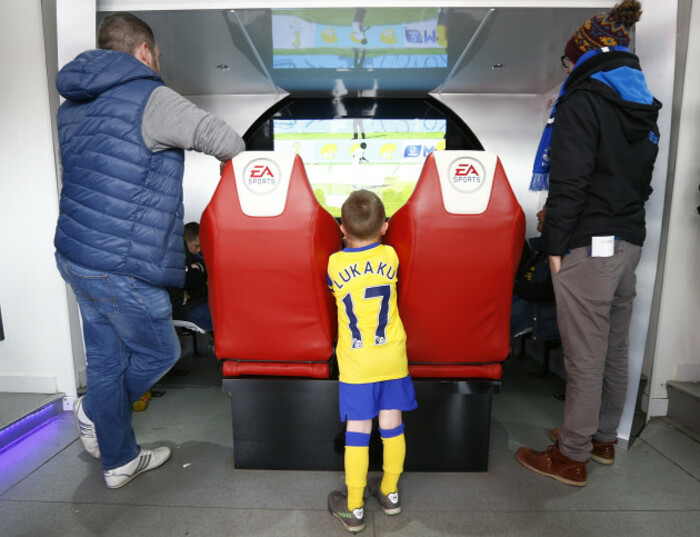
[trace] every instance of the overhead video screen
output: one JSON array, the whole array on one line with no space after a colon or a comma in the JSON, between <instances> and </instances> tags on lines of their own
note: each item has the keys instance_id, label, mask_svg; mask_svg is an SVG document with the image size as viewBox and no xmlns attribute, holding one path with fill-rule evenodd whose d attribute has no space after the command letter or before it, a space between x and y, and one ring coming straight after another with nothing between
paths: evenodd
<instances>
[{"instance_id":1,"label":"overhead video screen","mask_svg":"<svg viewBox=\"0 0 700 537\"><path fill-rule=\"evenodd\" d=\"M445 149L446 119L331 119L273 120L274 151L294 151L301 156L311 185L320 203L334 216L339 217L341 205L352 191L365 188L376 192L383 201L389 217L407 201L414 189L426 157L433 151Z\"/></svg>"},{"instance_id":2,"label":"overhead video screen","mask_svg":"<svg viewBox=\"0 0 700 537\"><path fill-rule=\"evenodd\" d=\"M358 9L310 10L280 10L272 12L273 69L406 69L447 68L447 15L443 9Z\"/></svg>"}]
</instances>

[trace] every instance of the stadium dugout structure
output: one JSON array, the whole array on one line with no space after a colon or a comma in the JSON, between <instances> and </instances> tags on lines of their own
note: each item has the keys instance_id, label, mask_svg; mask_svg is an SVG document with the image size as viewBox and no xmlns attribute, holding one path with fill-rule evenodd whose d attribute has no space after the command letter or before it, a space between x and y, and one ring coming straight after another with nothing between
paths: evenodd
<instances>
[{"instance_id":1,"label":"stadium dugout structure","mask_svg":"<svg viewBox=\"0 0 700 537\"><path fill-rule=\"evenodd\" d=\"M333 366L333 346L337 330L334 300L326 285L327 258L342 247L339 225L316 201L300 158L293 153L244 152L228 163L215 193L201 220L200 239L210 278L210 304L214 325L217 357L223 361L223 388L231 394L234 461L236 468L341 470L343 466L343 427L338 418L337 371ZM480 151L437 151L428 156L413 195L391 218L386 240L399 254L399 309L407 332L409 368L414 381L419 408L404 415L407 429L406 471L487 471L492 395L500 390L501 364L510 354L509 326L513 279L524 239L525 220L496 154ZM379 469L382 461L373 457L370 468Z\"/></svg>"}]
</instances>

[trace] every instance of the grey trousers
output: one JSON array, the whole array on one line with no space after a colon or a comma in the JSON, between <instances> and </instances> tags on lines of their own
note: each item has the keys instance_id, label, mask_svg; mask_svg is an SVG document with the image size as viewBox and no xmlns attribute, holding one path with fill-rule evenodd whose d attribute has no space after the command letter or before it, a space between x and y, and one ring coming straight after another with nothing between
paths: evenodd
<instances>
[{"instance_id":1,"label":"grey trousers","mask_svg":"<svg viewBox=\"0 0 700 537\"><path fill-rule=\"evenodd\" d=\"M616 239L614 256L606 258L590 257L589 247L576 248L564 258L562 268L553 278L557 309L557 320L561 336L567 380L564 424L559 430L560 449L564 455L575 461L586 461L592 449L592 438L600 442L611 442L615 440L627 393L629 332L636 284L635 269L641 257L641 247Z\"/></svg>"}]
</instances>

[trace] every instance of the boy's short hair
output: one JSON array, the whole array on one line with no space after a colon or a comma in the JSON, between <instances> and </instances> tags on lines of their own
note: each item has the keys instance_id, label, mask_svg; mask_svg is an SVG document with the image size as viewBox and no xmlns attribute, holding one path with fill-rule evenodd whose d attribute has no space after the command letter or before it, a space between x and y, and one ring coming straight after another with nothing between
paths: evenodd
<instances>
[{"instance_id":1,"label":"boy's short hair","mask_svg":"<svg viewBox=\"0 0 700 537\"><path fill-rule=\"evenodd\" d=\"M131 55L137 50L141 43L146 42L150 50L153 51L156 45L155 37L149 25L137 17L127 12L117 12L106 16L101 22L98 29L97 42L97 48L102 49L121 51Z\"/></svg>"},{"instance_id":2,"label":"boy's short hair","mask_svg":"<svg viewBox=\"0 0 700 537\"><path fill-rule=\"evenodd\" d=\"M199 236L199 223L195 222L188 222L184 227L184 239L189 242L195 241Z\"/></svg>"},{"instance_id":3,"label":"boy's short hair","mask_svg":"<svg viewBox=\"0 0 700 537\"><path fill-rule=\"evenodd\" d=\"M386 218L384 206L380 198L375 194L367 190L359 190L353 192L342 205L341 212L341 220L347 234L356 239L364 240L379 236Z\"/></svg>"}]
</instances>

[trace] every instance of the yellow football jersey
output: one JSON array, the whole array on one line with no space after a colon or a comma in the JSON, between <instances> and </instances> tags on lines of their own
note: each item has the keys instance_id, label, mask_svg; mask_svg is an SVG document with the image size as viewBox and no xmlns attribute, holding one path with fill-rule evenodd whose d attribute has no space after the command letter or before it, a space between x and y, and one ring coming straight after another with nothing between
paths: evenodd
<instances>
[{"instance_id":1,"label":"yellow football jersey","mask_svg":"<svg viewBox=\"0 0 700 537\"><path fill-rule=\"evenodd\" d=\"M374 382L402 378L408 375L406 348L406 334L398 312L396 291L397 273L399 262L397 255L393 247L377 243L361 248L347 248L330 256L328 267L328 284L335 296L338 310L338 343L336 352L339 364L341 382L354 384Z\"/></svg>"}]
</instances>

